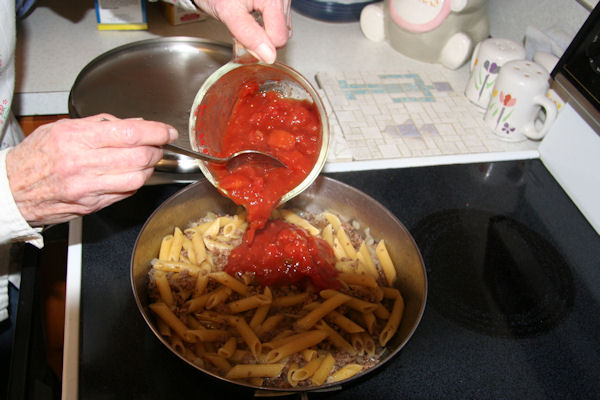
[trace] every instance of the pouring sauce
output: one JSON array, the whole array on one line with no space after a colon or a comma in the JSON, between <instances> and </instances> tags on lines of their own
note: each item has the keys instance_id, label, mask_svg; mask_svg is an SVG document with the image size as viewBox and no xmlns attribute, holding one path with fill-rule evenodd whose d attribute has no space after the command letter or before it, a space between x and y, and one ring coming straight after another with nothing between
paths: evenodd
<instances>
[{"instance_id":1,"label":"pouring sauce","mask_svg":"<svg viewBox=\"0 0 600 400\"><path fill-rule=\"evenodd\" d=\"M247 219L250 224L245 240L251 242L257 229L264 227L272 211L278 203L282 196L302 182L316 163L321 145L320 119L316 106L308 101L286 98L273 91L261 92L257 81L245 83L239 93L237 101L227 125L222 141L222 150L219 155L226 156L240 150L249 149L260 150L275 156L284 163L287 167L276 167L266 163L254 162L246 163L230 171L223 166L211 164L209 168L218 181L220 186L235 203L244 206L248 212Z\"/></svg>"}]
</instances>

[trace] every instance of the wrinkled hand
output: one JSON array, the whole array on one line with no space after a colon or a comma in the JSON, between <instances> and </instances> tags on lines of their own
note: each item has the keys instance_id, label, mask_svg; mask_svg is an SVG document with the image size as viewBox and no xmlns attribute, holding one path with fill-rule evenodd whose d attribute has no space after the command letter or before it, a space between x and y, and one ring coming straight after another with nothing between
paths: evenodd
<instances>
[{"instance_id":1,"label":"wrinkled hand","mask_svg":"<svg viewBox=\"0 0 600 400\"><path fill-rule=\"evenodd\" d=\"M91 213L129 196L142 186L151 175L154 166L162 157L160 146L177 139L177 131L172 127L163 123L133 119L122 120L107 114L79 119L65 119L39 127L20 144L9 151L6 160L8 178L12 194L23 217L33 226L63 222L75 217Z\"/></svg>"},{"instance_id":2,"label":"wrinkled hand","mask_svg":"<svg viewBox=\"0 0 600 400\"><path fill-rule=\"evenodd\" d=\"M267 63L273 63L276 58L276 49L285 45L291 34L291 17L289 11L291 0L193 0L197 5L210 15L222 21L228 28L233 36L247 49L263 61ZM255 11L261 11L264 24L264 29L257 23L250 12Z\"/></svg>"}]
</instances>

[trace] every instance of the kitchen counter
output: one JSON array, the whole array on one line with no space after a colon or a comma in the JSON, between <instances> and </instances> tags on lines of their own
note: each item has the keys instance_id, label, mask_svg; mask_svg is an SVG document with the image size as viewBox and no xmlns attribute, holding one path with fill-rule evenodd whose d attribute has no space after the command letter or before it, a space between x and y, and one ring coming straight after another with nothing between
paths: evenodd
<instances>
[{"instance_id":1,"label":"kitchen counter","mask_svg":"<svg viewBox=\"0 0 600 400\"><path fill-rule=\"evenodd\" d=\"M535 158L539 157L538 142L528 141L517 143L504 142L491 135L483 124L482 114L469 104L463 93L469 73L467 65L455 71L432 64L425 64L406 57L395 51L385 42L371 42L363 36L358 23L329 23L309 18L292 11L294 34L285 48L279 51L279 60L297 69L318 88L328 108L332 136L329 159L323 171L328 172ZM18 38L16 94L14 108L17 115L67 114L69 92L79 72L92 60L106 51L125 44L146 39L169 36L195 36L223 42L231 42L228 30L214 19L175 26L170 25L156 4L148 4L148 31L97 31L94 11L89 2L69 1L69 7L57 6L48 0L41 0L35 10L19 25ZM376 108L368 96L349 98L353 94L344 91L342 85L411 85L420 88L435 88L433 103L430 92L415 101L398 105L397 93L388 94L386 98L378 98Z\"/></svg>"}]
</instances>

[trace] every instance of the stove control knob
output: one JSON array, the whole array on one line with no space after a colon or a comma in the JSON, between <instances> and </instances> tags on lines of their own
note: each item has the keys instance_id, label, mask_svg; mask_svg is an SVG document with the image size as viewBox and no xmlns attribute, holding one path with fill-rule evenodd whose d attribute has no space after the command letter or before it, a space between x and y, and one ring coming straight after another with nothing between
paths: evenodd
<instances>
[{"instance_id":1,"label":"stove control knob","mask_svg":"<svg viewBox=\"0 0 600 400\"><path fill-rule=\"evenodd\" d=\"M600 33L597 33L591 41L586 48L585 53L588 59L591 68L593 72L600 75Z\"/></svg>"}]
</instances>

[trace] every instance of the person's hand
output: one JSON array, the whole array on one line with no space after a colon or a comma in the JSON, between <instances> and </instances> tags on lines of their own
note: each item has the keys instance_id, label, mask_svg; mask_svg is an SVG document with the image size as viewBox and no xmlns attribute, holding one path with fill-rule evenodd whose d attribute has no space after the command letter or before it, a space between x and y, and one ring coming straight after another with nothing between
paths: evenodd
<instances>
[{"instance_id":1,"label":"person's hand","mask_svg":"<svg viewBox=\"0 0 600 400\"><path fill-rule=\"evenodd\" d=\"M106 113L81 119L65 119L39 127L21 143L9 151L6 158L8 180L13 197L23 217L33 226L39 226L67 221L75 217L91 213L131 195L144 184L151 175L155 164L161 159L163 154L160 146L177 139L177 131L167 124L137 119L119 119Z\"/></svg>"},{"instance_id":2,"label":"person's hand","mask_svg":"<svg viewBox=\"0 0 600 400\"><path fill-rule=\"evenodd\" d=\"M194 0L196 5L212 16L220 20L227 26L231 33L243 46L260 59L267 63L273 63L276 58L276 49L285 45L291 34L290 5L292 0ZM264 24L264 30L252 15L252 11L261 11Z\"/></svg>"}]
</instances>

